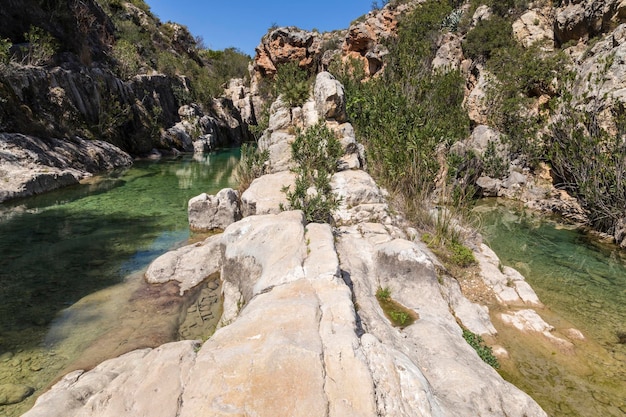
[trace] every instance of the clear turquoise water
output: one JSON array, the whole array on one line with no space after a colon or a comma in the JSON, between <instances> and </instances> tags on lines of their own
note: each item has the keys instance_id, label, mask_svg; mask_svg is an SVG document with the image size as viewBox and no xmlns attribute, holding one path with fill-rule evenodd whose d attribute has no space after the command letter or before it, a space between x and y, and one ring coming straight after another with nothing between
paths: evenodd
<instances>
[{"instance_id":1,"label":"clear turquoise water","mask_svg":"<svg viewBox=\"0 0 626 417\"><path fill-rule=\"evenodd\" d=\"M203 192L214 193L222 188L235 186L233 175L239 156L239 149L217 152L196 160L189 156L157 161L138 161L128 170L93 179L88 183L7 204L0 205L0 330L0 355L40 344L48 327L60 311L76 302L86 295L121 282L130 273L146 267L152 260L172 247L180 244L188 238L187 203L190 198Z\"/></svg>"},{"instance_id":2,"label":"clear turquoise water","mask_svg":"<svg viewBox=\"0 0 626 417\"><path fill-rule=\"evenodd\" d=\"M548 410L551 416L626 416L626 346L619 343L619 334L626 331L626 252L618 250L615 246L603 244L577 229L509 205L505 206L492 203L475 208L486 243L498 254L503 264L516 268L524 275L548 309L539 313L552 320L558 331L570 326L580 329L588 340L577 344L574 353L565 354L550 352L551 358L542 358L539 351L518 349L518 365L524 380L517 380Z\"/></svg>"}]
</instances>

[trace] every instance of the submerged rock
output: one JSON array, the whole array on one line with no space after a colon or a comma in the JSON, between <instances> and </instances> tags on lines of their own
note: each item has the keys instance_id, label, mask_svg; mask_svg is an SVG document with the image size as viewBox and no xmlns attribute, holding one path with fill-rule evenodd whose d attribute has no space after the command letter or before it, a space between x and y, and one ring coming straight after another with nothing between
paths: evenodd
<instances>
[{"instance_id":1,"label":"submerged rock","mask_svg":"<svg viewBox=\"0 0 626 417\"><path fill-rule=\"evenodd\" d=\"M17 384L2 384L0 387L0 406L13 404L20 403L33 394L34 388L28 386Z\"/></svg>"}]
</instances>

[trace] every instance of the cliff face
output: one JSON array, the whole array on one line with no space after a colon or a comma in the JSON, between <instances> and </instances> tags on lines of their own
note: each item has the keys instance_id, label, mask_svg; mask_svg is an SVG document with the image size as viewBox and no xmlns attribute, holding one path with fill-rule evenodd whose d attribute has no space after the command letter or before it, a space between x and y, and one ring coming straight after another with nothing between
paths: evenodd
<instances>
[{"instance_id":1,"label":"cliff face","mask_svg":"<svg viewBox=\"0 0 626 417\"><path fill-rule=\"evenodd\" d=\"M143 2L132 3L103 0L72 1L65 2L8 2L0 12L0 132L22 134L45 141L55 137L61 147L65 140L69 149L76 138L105 141L132 155L146 155L151 152L208 151L220 146L239 144L251 136L232 97L218 97L221 82L214 66L221 63L219 54L202 50L185 27L174 24L163 24L154 17ZM30 195L34 189L25 184L22 192L4 190L4 196ZM0 163L13 164L19 159L18 152L0 157ZM231 65L235 56L240 61L246 58L230 50ZM45 170L46 155L41 155L40 162ZM15 142L4 146L15 150ZM39 187L38 193L50 187ZM94 173L86 170L82 175Z\"/></svg>"},{"instance_id":2,"label":"cliff face","mask_svg":"<svg viewBox=\"0 0 626 417\"><path fill-rule=\"evenodd\" d=\"M442 140L439 158L441 166L434 195L445 200L443 189L447 172L462 173L448 186L473 187L481 196L495 196L516 199L535 209L560 214L571 220L612 236L617 245L624 241L623 185L620 159L626 151L613 139L623 137L626 130L623 116L625 105L623 51L626 14L623 2L614 0L604 2L586 1L558 2L541 1L529 3L527 8L514 7L513 3L466 2L453 9L437 27L431 43L432 57L424 66L436 74L458 72L464 81L465 98L463 107L469 118L468 135L452 145L449 138ZM407 19L416 8L418 14L429 2L390 2L382 9L373 11L354 22L346 31L322 34L305 32L295 28L280 28L270 31L260 42L255 60L255 85L260 85L263 78L272 77L279 65L292 61L310 72L331 68L335 71L350 66L367 79L383 78L386 64L391 59L389 47L394 45L403 26L415 30ZM593 190L619 190L612 193L598 193ZM454 158L462 162L453 167L449 161ZM605 172L602 167L608 167L615 175ZM517 63L507 68L506 60ZM360 116L356 113L348 115L357 120Z\"/></svg>"}]
</instances>

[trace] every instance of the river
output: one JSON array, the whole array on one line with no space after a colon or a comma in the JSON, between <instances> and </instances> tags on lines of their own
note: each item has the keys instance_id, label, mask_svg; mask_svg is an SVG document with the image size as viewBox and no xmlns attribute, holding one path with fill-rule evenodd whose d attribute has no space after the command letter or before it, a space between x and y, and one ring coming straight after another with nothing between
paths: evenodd
<instances>
[{"instance_id":1,"label":"river","mask_svg":"<svg viewBox=\"0 0 626 417\"><path fill-rule=\"evenodd\" d=\"M576 342L573 351L564 351L522 335L494 320L499 333L499 340L511 354L512 359L504 362L501 373L536 399L551 417L625 417L626 411L626 254L612 245L601 244L597 240L574 227L524 210L520 206L490 203L477 206L475 211L485 240L500 258L503 264L515 268L523 274L547 308L537 311L562 334L572 327L580 330L586 336L586 341Z\"/></svg>"},{"instance_id":2,"label":"river","mask_svg":"<svg viewBox=\"0 0 626 417\"><path fill-rule=\"evenodd\" d=\"M239 157L239 149L216 152L202 157L184 156L153 161L137 161L131 169L93 178L82 184L42 195L0 205L0 358L0 397L16 387L34 387L34 395L17 405L0 406L0 416L17 416L32 405L33 398L64 370L88 351L91 358L78 363L94 366L92 362L133 348L154 345L175 337L180 307L171 301L177 297L175 288L152 289L143 283L142 274L149 263L167 250L185 243L190 237L186 210L188 199L203 192L214 193L222 188L236 186L233 176ZM164 324L157 324L158 315L163 315ZM100 341L105 334L109 345Z\"/></svg>"}]
</instances>

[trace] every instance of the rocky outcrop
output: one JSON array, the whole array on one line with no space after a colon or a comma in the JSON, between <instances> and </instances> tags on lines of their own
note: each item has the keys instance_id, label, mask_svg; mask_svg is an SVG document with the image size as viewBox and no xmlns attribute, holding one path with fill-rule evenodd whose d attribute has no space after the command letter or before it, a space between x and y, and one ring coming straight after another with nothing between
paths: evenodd
<instances>
[{"instance_id":1,"label":"rocky outcrop","mask_svg":"<svg viewBox=\"0 0 626 417\"><path fill-rule=\"evenodd\" d=\"M0 138L0 202L15 198L30 196L73 184L77 184L80 180L97 173L118 168L130 166L132 162L130 156L116 147L106 142L94 140L88 141L77 137L70 139L41 139L20 134L11 134L1 133Z\"/></svg>"},{"instance_id":2,"label":"rocky outcrop","mask_svg":"<svg viewBox=\"0 0 626 417\"><path fill-rule=\"evenodd\" d=\"M513 34L517 41L525 47L529 47L535 44L540 44L546 50L554 50L554 36L552 10L550 7L542 9L536 9L530 10L520 16L513 24Z\"/></svg>"},{"instance_id":3,"label":"rocky outcrop","mask_svg":"<svg viewBox=\"0 0 626 417\"><path fill-rule=\"evenodd\" d=\"M566 1L562 2L562 6L556 9L554 29L555 36L555 40L561 45L571 40L577 40L594 36L607 31L615 22L622 23L626 17L626 4L621 0L595 1L597 0L583 0L579 1Z\"/></svg>"},{"instance_id":4,"label":"rocky outcrop","mask_svg":"<svg viewBox=\"0 0 626 417\"><path fill-rule=\"evenodd\" d=\"M313 68L319 58L321 50L321 37L319 33L306 31L293 27L281 27L272 30L262 38L261 42L256 49L256 55L254 63L255 69L264 77L273 77L276 72L278 65L290 62L297 62L300 67L306 69Z\"/></svg>"},{"instance_id":5,"label":"rocky outcrop","mask_svg":"<svg viewBox=\"0 0 626 417\"><path fill-rule=\"evenodd\" d=\"M373 10L353 23L349 28L342 47L342 61L347 62L354 60L362 63L366 76L373 76L381 70L384 66L384 57L388 54L388 50L384 45L385 39L396 35L398 23L398 18L403 14L411 10L419 2L411 1L399 5L391 4L394 2L389 2L381 9Z\"/></svg>"},{"instance_id":6,"label":"rocky outcrop","mask_svg":"<svg viewBox=\"0 0 626 417\"><path fill-rule=\"evenodd\" d=\"M182 280L181 291L219 270L223 285L224 307L220 328L203 344L187 341L168 344L155 349L139 350L105 362L88 372L79 371L66 376L41 398L25 416L110 416L128 413L187 417L203 415L222 416L237 414L307 416L416 416L456 416L461 415L542 417L546 415L530 397L502 379L497 372L483 362L464 340L457 319L493 335L485 310L462 298L458 288L438 278L437 262L421 243L409 240L387 208L384 193L366 172L354 169L336 173L332 180L334 191L342 197L342 206L335 216L338 227L307 222L301 211L281 211L277 199L272 200L271 214L253 214L227 227L223 233L160 258L150 266L150 279L163 283L188 274L190 281ZM374 295L379 288L387 288L394 300L411 310L419 319L406 328L393 327ZM349 133L350 127L327 120L328 126L336 132ZM263 178L278 177L277 173L257 178L257 184L270 184Z\"/></svg>"}]
</instances>

